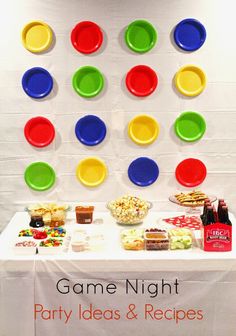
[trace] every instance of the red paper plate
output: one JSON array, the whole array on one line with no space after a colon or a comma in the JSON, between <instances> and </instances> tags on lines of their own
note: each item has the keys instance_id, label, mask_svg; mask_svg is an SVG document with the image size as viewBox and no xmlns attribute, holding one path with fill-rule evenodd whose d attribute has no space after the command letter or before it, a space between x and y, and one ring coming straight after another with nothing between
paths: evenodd
<instances>
[{"instance_id":1,"label":"red paper plate","mask_svg":"<svg viewBox=\"0 0 236 336\"><path fill-rule=\"evenodd\" d=\"M53 140L55 136L55 130L53 125L47 118L41 117L37 117L30 119L26 124L24 130L25 137L28 142L32 145L36 147L44 147L49 145Z\"/></svg>"},{"instance_id":2,"label":"red paper plate","mask_svg":"<svg viewBox=\"0 0 236 336\"><path fill-rule=\"evenodd\" d=\"M195 216L187 217L189 216L181 215L183 216L179 216L165 219L162 220L170 224L174 225L177 227L182 228L186 227L190 229L196 230L200 230L202 225L201 220L199 217Z\"/></svg>"},{"instance_id":3,"label":"red paper plate","mask_svg":"<svg viewBox=\"0 0 236 336\"><path fill-rule=\"evenodd\" d=\"M89 21L84 21L79 23L74 27L74 28L71 33L71 40L72 44L76 50L82 53L87 54L93 53L99 49L102 44L103 40L103 34L100 28L96 23Z\"/></svg>"},{"instance_id":4,"label":"red paper plate","mask_svg":"<svg viewBox=\"0 0 236 336\"><path fill-rule=\"evenodd\" d=\"M134 67L127 73L126 78L126 85L128 89L133 95L141 97L147 96L153 93L156 88L158 84L158 79L157 75L154 70L147 66L143 65L139 65Z\"/></svg>"},{"instance_id":5,"label":"red paper plate","mask_svg":"<svg viewBox=\"0 0 236 336\"><path fill-rule=\"evenodd\" d=\"M206 167L203 162L197 159L191 158L187 159L186 159L179 163L177 167L175 172L176 178L181 185L188 187L193 187L197 186L203 182L206 176L207 172Z\"/></svg>"}]
</instances>

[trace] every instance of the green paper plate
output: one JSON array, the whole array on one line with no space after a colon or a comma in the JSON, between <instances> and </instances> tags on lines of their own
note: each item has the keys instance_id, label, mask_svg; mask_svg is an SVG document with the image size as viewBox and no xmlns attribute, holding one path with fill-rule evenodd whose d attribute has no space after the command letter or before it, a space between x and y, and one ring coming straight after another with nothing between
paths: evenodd
<instances>
[{"instance_id":1,"label":"green paper plate","mask_svg":"<svg viewBox=\"0 0 236 336\"><path fill-rule=\"evenodd\" d=\"M204 135L206 128L206 124L204 119L200 114L196 112L188 111L189 112L184 112L176 119L174 127L175 129L176 135L181 139L188 142L192 142L198 140Z\"/></svg>"},{"instance_id":2,"label":"green paper plate","mask_svg":"<svg viewBox=\"0 0 236 336\"><path fill-rule=\"evenodd\" d=\"M104 85L104 81L103 76L100 71L96 68L91 66L85 66L80 68L75 72L73 76L72 83L74 89L79 95L83 97L90 98L98 95L102 90Z\"/></svg>"},{"instance_id":3,"label":"green paper plate","mask_svg":"<svg viewBox=\"0 0 236 336\"><path fill-rule=\"evenodd\" d=\"M42 191L46 190L50 188L54 185L56 177L55 172L51 166L44 162L35 162L31 164L26 168L24 176L26 184L33 190Z\"/></svg>"},{"instance_id":4,"label":"green paper plate","mask_svg":"<svg viewBox=\"0 0 236 336\"><path fill-rule=\"evenodd\" d=\"M125 41L128 47L135 52L139 53L143 53L147 52L152 49L155 45L157 40L157 33L155 29L148 21L142 20L136 20L129 24L129 25L126 30L125 35Z\"/></svg>"}]
</instances>

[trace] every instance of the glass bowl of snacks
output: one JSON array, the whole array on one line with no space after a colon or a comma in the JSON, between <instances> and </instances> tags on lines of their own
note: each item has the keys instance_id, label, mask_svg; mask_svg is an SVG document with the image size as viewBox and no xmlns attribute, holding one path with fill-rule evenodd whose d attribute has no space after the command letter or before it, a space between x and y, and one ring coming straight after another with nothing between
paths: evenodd
<instances>
[{"instance_id":1,"label":"glass bowl of snacks","mask_svg":"<svg viewBox=\"0 0 236 336\"><path fill-rule=\"evenodd\" d=\"M126 195L125 195L113 201L108 202L107 204L107 208L109 209L112 216L117 222L118 224L125 225L135 225L140 224L142 223L144 218L147 216L148 212L152 207L152 203L137 197Z\"/></svg>"},{"instance_id":2,"label":"glass bowl of snacks","mask_svg":"<svg viewBox=\"0 0 236 336\"><path fill-rule=\"evenodd\" d=\"M66 214L70 209L70 207L66 205L61 205L54 203L47 203L43 204L35 204L30 206L26 208L31 218L31 222L33 227L38 227L43 225L37 225L38 222L36 222L35 221L36 225L33 225L35 218L36 219L40 217L41 217L44 224L45 225L52 227L59 227L64 225L65 223L66 218Z\"/></svg>"}]
</instances>

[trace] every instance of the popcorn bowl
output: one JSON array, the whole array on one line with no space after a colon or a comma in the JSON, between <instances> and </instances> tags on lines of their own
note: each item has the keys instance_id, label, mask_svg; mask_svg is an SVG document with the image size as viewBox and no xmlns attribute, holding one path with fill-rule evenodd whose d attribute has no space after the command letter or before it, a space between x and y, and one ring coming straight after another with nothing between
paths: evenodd
<instances>
[{"instance_id":1,"label":"popcorn bowl","mask_svg":"<svg viewBox=\"0 0 236 336\"><path fill-rule=\"evenodd\" d=\"M110 212L111 216L115 219L118 224L123 225L134 225L141 224L146 216L147 216L148 212L152 207L152 203L150 202L145 201L139 198L131 196L124 196L116 200L108 202L106 206L109 211L110 209Z\"/></svg>"}]
</instances>

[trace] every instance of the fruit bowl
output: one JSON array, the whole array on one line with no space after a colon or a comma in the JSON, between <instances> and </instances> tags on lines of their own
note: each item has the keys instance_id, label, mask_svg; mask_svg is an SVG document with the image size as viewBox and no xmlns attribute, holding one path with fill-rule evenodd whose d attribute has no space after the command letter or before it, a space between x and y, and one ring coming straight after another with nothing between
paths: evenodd
<instances>
[{"instance_id":1,"label":"fruit bowl","mask_svg":"<svg viewBox=\"0 0 236 336\"><path fill-rule=\"evenodd\" d=\"M152 203L150 202L145 201L137 197L129 196L123 196L114 201L111 201L107 203L107 207L110 211L111 216L115 219L118 224L125 225L134 225L141 224L146 216L147 216L148 212L152 207Z\"/></svg>"}]
</instances>

